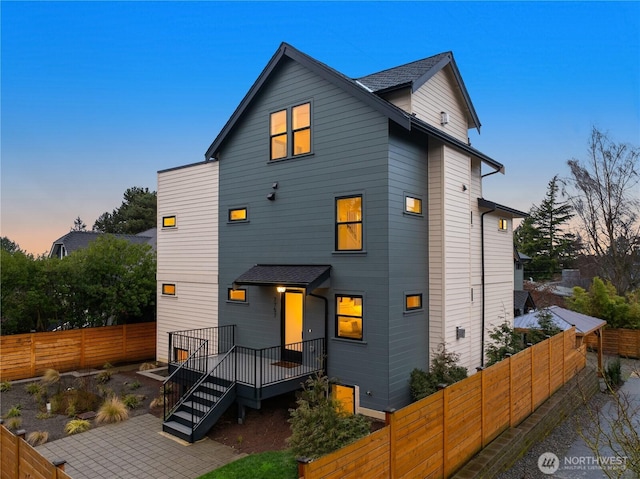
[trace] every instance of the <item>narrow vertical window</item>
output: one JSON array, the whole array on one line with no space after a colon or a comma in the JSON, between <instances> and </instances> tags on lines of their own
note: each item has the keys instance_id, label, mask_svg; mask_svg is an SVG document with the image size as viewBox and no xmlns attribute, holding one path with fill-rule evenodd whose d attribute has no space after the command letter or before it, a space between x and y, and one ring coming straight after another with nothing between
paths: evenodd
<instances>
[{"instance_id":1,"label":"narrow vertical window","mask_svg":"<svg viewBox=\"0 0 640 479\"><path fill-rule=\"evenodd\" d=\"M336 231L335 246L337 251L360 251L363 247L363 229L362 206L362 196L342 197L336 200Z\"/></svg>"},{"instance_id":2,"label":"narrow vertical window","mask_svg":"<svg viewBox=\"0 0 640 479\"><path fill-rule=\"evenodd\" d=\"M293 142L293 156L308 153L311 151L311 129L310 104L306 103L292 108L292 120Z\"/></svg>"},{"instance_id":3,"label":"narrow vertical window","mask_svg":"<svg viewBox=\"0 0 640 479\"><path fill-rule=\"evenodd\" d=\"M362 296L346 296L338 295L336 298L336 333L337 337L358 340L363 340L363 323L362 300Z\"/></svg>"},{"instance_id":4,"label":"narrow vertical window","mask_svg":"<svg viewBox=\"0 0 640 479\"><path fill-rule=\"evenodd\" d=\"M270 136L271 148L270 146L271 153L270 157L272 160L276 159L285 158L287 155L287 110L282 110L271 114L270 119Z\"/></svg>"},{"instance_id":5,"label":"narrow vertical window","mask_svg":"<svg viewBox=\"0 0 640 479\"><path fill-rule=\"evenodd\" d=\"M503 231L507 231L508 229L508 220L506 219L500 218L499 221L499 230Z\"/></svg>"}]
</instances>

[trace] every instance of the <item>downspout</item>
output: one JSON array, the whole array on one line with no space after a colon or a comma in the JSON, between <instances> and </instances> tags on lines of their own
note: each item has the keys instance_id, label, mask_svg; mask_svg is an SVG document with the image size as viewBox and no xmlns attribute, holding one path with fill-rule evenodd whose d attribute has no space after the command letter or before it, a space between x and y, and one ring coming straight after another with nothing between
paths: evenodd
<instances>
[{"instance_id":1,"label":"downspout","mask_svg":"<svg viewBox=\"0 0 640 479\"><path fill-rule=\"evenodd\" d=\"M484 367L485 335L485 302L486 296L485 289L485 251L484 242L485 244L484 217L486 214L494 212L496 209L495 204L492 209L481 214L481 274L482 296L482 303L481 326L482 330L481 337L481 367ZM498 171L486 175L497 173Z\"/></svg>"},{"instance_id":2,"label":"downspout","mask_svg":"<svg viewBox=\"0 0 640 479\"><path fill-rule=\"evenodd\" d=\"M323 353L324 370L326 371L327 354L328 318L328 299L323 296L317 295L312 293L308 293L308 295L313 297L318 298L323 300L325 305L324 310L324 333L323 348L322 355Z\"/></svg>"}]
</instances>

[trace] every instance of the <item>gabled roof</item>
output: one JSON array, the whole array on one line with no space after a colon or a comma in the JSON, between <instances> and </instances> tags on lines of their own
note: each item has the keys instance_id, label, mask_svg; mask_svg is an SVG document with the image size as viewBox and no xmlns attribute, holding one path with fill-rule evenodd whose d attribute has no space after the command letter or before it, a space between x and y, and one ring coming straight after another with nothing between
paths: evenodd
<instances>
[{"instance_id":1,"label":"gabled roof","mask_svg":"<svg viewBox=\"0 0 640 479\"><path fill-rule=\"evenodd\" d=\"M528 291L520 290L514 290L514 309L523 313L531 309L535 309L535 304L531 295Z\"/></svg>"},{"instance_id":2,"label":"gabled roof","mask_svg":"<svg viewBox=\"0 0 640 479\"><path fill-rule=\"evenodd\" d=\"M504 166L500 163L450 135L404 111L400 108L385 100L359 81L350 78L283 42L266 66L208 149L205 154L205 162L216 158L223 143L243 114L269 78L272 73L283 60L288 58L297 62L315 73L324 79L359 99L407 130L415 129L436 138L481 160L504 174ZM435 73L447 64L451 64L455 75L460 76L453 59L449 51L429 71L424 73L423 77L428 76L429 72ZM460 77L459 82L462 92L466 95L466 89ZM416 84L421 80L417 79Z\"/></svg>"},{"instance_id":3,"label":"gabled roof","mask_svg":"<svg viewBox=\"0 0 640 479\"><path fill-rule=\"evenodd\" d=\"M430 57L361 77L355 80L368 88L374 93L379 94L405 87L411 87L412 93L416 91L438 72L448 65L450 65L454 78L465 103L474 127L480 130L481 124L456 64L452 52L445 52Z\"/></svg>"},{"instance_id":4,"label":"gabled roof","mask_svg":"<svg viewBox=\"0 0 640 479\"><path fill-rule=\"evenodd\" d=\"M605 326L606 321L580 313L556 306L552 306L546 309L551 314L551 318L555 325L564 331L569 329L574 325L576 328L576 333L582 337ZM534 329L539 328L538 317L539 311L519 316L514 318L514 328L525 329Z\"/></svg>"},{"instance_id":5,"label":"gabled roof","mask_svg":"<svg viewBox=\"0 0 640 479\"><path fill-rule=\"evenodd\" d=\"M86 248L90 242L105 234L104 233L91 231L72 231L53 242L49 257L56 257L60 258L65 255L61 253L63 247L67 255L79 249ZM112 235L120 239L126 239L132 243L141 244L150 243L155 251L155 245L156 229L153 228L137 235L117 234Z\"/></svg>"}]
</instances>

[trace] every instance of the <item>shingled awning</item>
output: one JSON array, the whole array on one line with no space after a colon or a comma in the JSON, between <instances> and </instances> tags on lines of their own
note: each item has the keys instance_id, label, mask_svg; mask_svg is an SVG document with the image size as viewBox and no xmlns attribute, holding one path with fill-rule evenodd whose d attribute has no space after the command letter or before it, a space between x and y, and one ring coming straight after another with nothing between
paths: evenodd
<instances>
[{"instance_id":1,"label":"shingled awning","mask_svg":"<svg viewBox=\"0 0 640 479\"><path fill-rule=\"evenodd\" d=\"M236 279L234 285L277 286L304 288L307 292L311 292L317 288L330 278L331 265L255 265Z\"/></svg>"}]
</instances>

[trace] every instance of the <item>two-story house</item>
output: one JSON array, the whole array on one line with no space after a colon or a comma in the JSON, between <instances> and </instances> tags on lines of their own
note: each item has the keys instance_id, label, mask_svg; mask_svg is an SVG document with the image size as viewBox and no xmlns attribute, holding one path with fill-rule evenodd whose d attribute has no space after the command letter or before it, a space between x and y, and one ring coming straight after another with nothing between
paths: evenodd
<instances>
[{"instance_id":1,"label":"two-story house","mask_svg":"<svg viewBox=\"0 0 640 479\"><path fill-rule=\"evenodd\" d=\"M439 344L460 355L460 363L472 373L484 363L484 348L488 329L513 318L513 262L512 219L526 214L483 198L482 177L505 171L502 164L470 146L468 131L481 125L451 51L359 78L350 78L283 42L206 152L204 162L158 172L158 359L196 370L196 349L206 347L221 357L206 367L226 368L226 374L204 372L200 384L215 376L227 378L217 395L226 397L225 408L233 402L259 408L261 399L299 385L306 373L322 368L339 382L338 396L359 412L379 417L389 407L399 408L410 403L409 376L414 368L428 369L431 354ZM194 412L187 407L185 416L208 416L206 407ZM184 384L184 388L203 391L203 386ZM200 332L217 326L213 337ZM288 377L291 384L276 387Z\"/></svg>"}]
</instances>

